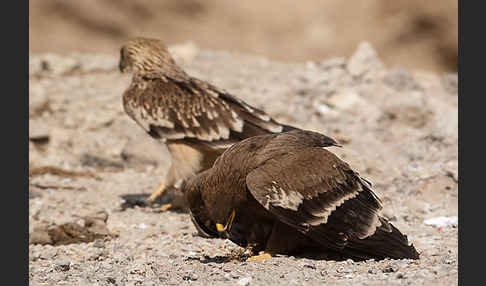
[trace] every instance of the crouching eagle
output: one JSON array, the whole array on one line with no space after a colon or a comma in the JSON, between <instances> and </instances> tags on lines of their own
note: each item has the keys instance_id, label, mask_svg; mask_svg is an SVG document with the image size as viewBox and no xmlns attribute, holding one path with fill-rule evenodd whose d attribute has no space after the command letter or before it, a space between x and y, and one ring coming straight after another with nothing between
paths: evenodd
<instances>
[{"instance_id":1,"label":"crouching eagle","mask_svg":"<svg viewBox=\"0 0 486 286\"><path fill-rule=\"evenodd\" d=\"M235 144L224 152L215 162L213 167L188 180L183 186L193 221L199 231L211 237L221 237L228 238L242 247L251 246L254 256L249 260L255 260L277 254L297 255L305 253L324 254L357 260L393 258L398 259L405 258L418 259L419 255L413 245L409 244L406 236L378 213L382 208L381 201L373 191L369 182L363 178L346 163L324 148L337 145L336 141L319 133L301 130L295 130L289 132L251 137Z\"/></svg>"}]
</instances>

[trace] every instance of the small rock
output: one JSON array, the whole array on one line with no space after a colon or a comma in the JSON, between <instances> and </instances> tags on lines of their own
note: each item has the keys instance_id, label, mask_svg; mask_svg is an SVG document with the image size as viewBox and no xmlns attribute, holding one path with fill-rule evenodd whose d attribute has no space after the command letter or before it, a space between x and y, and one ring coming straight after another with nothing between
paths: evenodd
<instances>
[{"instance_id":1,"label":"small rock","mask_svg":"<svg viewBox=\"0 0 486 286\"><path fill-rule=\"evenodd\" d=\"M352 270L346 267L338 267L336 270L337 273L342 273L346 274L347 273L351 273L352 271Z\"/></svg>"},{"instance_id":2,"label":"small rock","mask_svg":"<svg viewBox=\"0 0 486 286\"><path fill-rule=\"evenodd\" d=\"M29 120L29 140L35 143L48 143L50 138L49 129L48 127L43 121L39 120Z\"/></svg>"},{"instance_id":3,"label":"small rock","mask_svg":"<svg viewBox=\"0 0 486 286\"><path fill-rule=\"evenodd\" d=\"M29 244L39 244L41 245L52 244L52 241L47 231L47 229L43 228L34 228L33 232L29 235Z\"/></svg>"},{"instance_id":4,"label":"small rock","mask_svg":"<svg viewBox=\"0 0 486 286\"><path fill-rule=\"evenodd\" d=\"M333 110L326 104L322 104L322 103L320 104L316 104L315 108L318 114L326 116L330 115L333 115L337 112Z\"/></svg>"},{"instance_id":5,"label":"small rock","mask_svg":"<svg viewBox=\"0 0 486 286\"><path fill-rule=\"evenodd\" d=\"M251 280L251 278L250 277L246 277L244 278L243 278L239 280L238 280L237 284L240 286L246 286L250 284Z\"/></svg>"},{"instance_id":6,"label":"small rock","mask_svg":"<svg viewBox=\"0 0 486 286\"><path fill-rule=\"evenodd\" d=\"M50 260L54 258L57 254L57 249L53 247L50 245L46 245L42 252L41 251L40 258L46 260Z\"/></svg>"},{"instance_id":7,"label":"small rock","mask_svg":"<svg viewBox=\"0 0 486 286\"><path fill-rule=\"evenodd\" d=\"M137 228L142 229L146 229L148 226L144 223L139 223L141 224L136 225Z\"/></svg>"},{"instance_id":8,"label":"small rock","mask_svg":"<svg viewBox=\"0 0 486 286\"><path fill-rule=\"evenodd\" d=\"M446 264L453 264L457 261L454 259L447 259L443 262Z\"/></svg>"},{"instance_id":9,"label":"small rock","mask_svg":"<svg viewBox=\"0 0 486 286\"><path fill-rule=\"evenodd\" d=\"M383 79L384 83L397 91L408 90L415 90L419 89L419 86L415 80L410 72L400 67L396 67L398 68L393 68L387 72Z\"/></svg>"},{"instance_id":10,"label":"small rock","mask_svg":"<svg viewBox=\"0 0 486 286\"><path fill-rule=\"evenodd\" d=\"M304 264L303 267L305 268L309 268L314 270L317 268L313 265L308 264Z\"/></svg>"},{"instance_id":11,"label":"small rock","mask_svg":"<svg viewBox=\"0 0 486 286\"><path fill-rule=\"evenodd\" d=\"M458 217L456 216L449 217L441 216L439 217L437 217L424 220L424 224L433 226L438 227L442 227L453 226L453 227L458 225Z\"/></svg>"},{"instance_id":12,"label":"small rock","mask_svg":"<svg viewBox=\"0 0 486 286\"><path fill-rule=\"evenodd\" d=\"M395 265L389 265L385 267L382 271L384 273L389 273L396 272L398 269L399 268Z\"/></svg>"},{"instance_id":13,"label":"small rock","mask_svg":"<svg viewBox=\"0 0 486 286\"><path fill-rule=\"evenodd\" d=\"M60 259L56 260L54 269L58 271L67 271L69 270L71 266L71 262L69 260L63 259Z\"/></svg>"},{"instance_id":14,"label":"small rock","mask_svg":"<svg viewBox=\"0 0 486 286\"><path fill-rule=\"evenodd\" d=\"M350 89L346 89L330 96L327 101L328 105L340 110L344 110L352 108L353 106L357 104L362 100L358 94L354 91Z\"/></svg>"},{"instance_id":15,"label":"small rock","mask_svg":"<svg viewBox=\"0 0 486 286\"><path fill-rule=\"evenodd\" d=\"M374 70L380 70L384 68L384 65L378 57L376 52L370 43L366 42L361 42L358 47L355 53L351 57L348 61L346 68L351 75L355 77L361 76L369 71Z\"/></svg>"},{"instance_id":16,"label":"small rock","mask_svg":"<svg viewBox=\"0 0 486 286\"><path fill-rule=\"evenodd\" d=\"M101 240L95 240L94 244L93 242L93 247L99 248L103 248L105 247L105 243Z\"/></svg>"},{"instance_id":17,"label":"small rock","mask_svg":"<svg viewBox=\"0 0 486 286\"><path fill-rule=\"evenodd\" d=\"M194 281L198 280L198 276L195 274L190 274L192 275L187 275L183 276L182 280L183 279L185 281Z\"/></svg>"},{"instance_id":18,"label":"small rock","mask_svg":"<svg viewBox=\"0 0 486 286\"><path fill-rule=\"evenodd\" d=\"M101 249L97 249L91 253L88 257L88 260L99 260L104 257L107 256L108 253L105 250Z\"/></svg>"}]
</instances>

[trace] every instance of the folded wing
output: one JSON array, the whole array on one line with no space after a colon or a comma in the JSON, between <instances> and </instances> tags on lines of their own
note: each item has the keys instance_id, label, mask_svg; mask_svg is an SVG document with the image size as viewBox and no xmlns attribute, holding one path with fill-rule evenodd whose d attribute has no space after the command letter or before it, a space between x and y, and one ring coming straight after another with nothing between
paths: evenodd
<instances>
[{"instance_id":1,"label":"folded wing","mask_svg":"<svg viewBox=\"0 0 486 286\"><path fill-rule=\"evenodd\" d=\"M183 81L179 81L168 78L156 78L143 81L144 88L129 88L124 94L124 107L126 112L153 137L169 140L187 140L207 145L213 148L226 148L240 140L257 135L272 133L278 133L284 130L292 130L292 127L279 124L268 116L265 112L250 106L241 100L205 82L192 78Z\"/></svg>"},{"instance_id":2,"label":"folded wing","mask_svg":"<svg viewBox=\"0 0 486 286\"><path fill-rule=\"evenodd\" d=\"M330 152L322 148L311 147L299 150L298 152L291 152L266 160L261 166L250 172L246 178L247 188L256 200L265 208L283 222L299 230L319 242L332 249L340 249L346 245L348 240L356 238L361 239L372 235L380 223L378 212L381 208L381 202L373 192L369 183L364 180L345 163Z\"/></svg>"}]
</instances>

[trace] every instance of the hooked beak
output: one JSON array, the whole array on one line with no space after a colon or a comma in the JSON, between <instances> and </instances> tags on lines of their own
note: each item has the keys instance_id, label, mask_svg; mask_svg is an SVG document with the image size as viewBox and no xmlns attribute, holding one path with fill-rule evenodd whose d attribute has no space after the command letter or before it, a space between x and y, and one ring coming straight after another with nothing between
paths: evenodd
<instances>
[{"instance_id":1,"label":"hooked beak","mask_svg":"<svg viewBox=\"0 0 486 286\"><path fill-rule=\"evenodd\" d=\"M125 65L124 65L122 60L120 60L119 63L118 67L119 67L120 72L123 73L125 72Z\"/></svg>"},{"instance_id":2,"label":"hooked beak","mask_svg":"<svg viewBox=\"0 0 486 286\"><path fill-rule=\"evenodd\" d=\"M220 237L229 238L230 236L228 232L231 228L233 221L235 217L235 210L233 210L229 218L224 226L222 224L218 223L216 223L216 228L220 236Z\"/></svg>"}]
</instances>

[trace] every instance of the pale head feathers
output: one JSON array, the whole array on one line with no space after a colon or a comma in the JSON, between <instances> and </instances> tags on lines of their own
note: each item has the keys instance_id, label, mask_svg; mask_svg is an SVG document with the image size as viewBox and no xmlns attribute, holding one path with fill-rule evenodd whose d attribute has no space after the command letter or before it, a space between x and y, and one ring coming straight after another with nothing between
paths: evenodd
<instances>
[{"instance_id":1,"label":"pale head feathers","mask_svg":"<svg viewBox=\"0 0 486 286\"><path fill-rule=\"evenodd\" d=\"M119 68L122 73L132 73L137 76L142 77L161 77L159 78L170 77L174 79L184 78L187 76L183 70L177 65L168 50L166 45L161 41L157 39L144 38L140 37L128 41L128 42L121 47L120 52Z\"/></svg>"}]
</instances>

